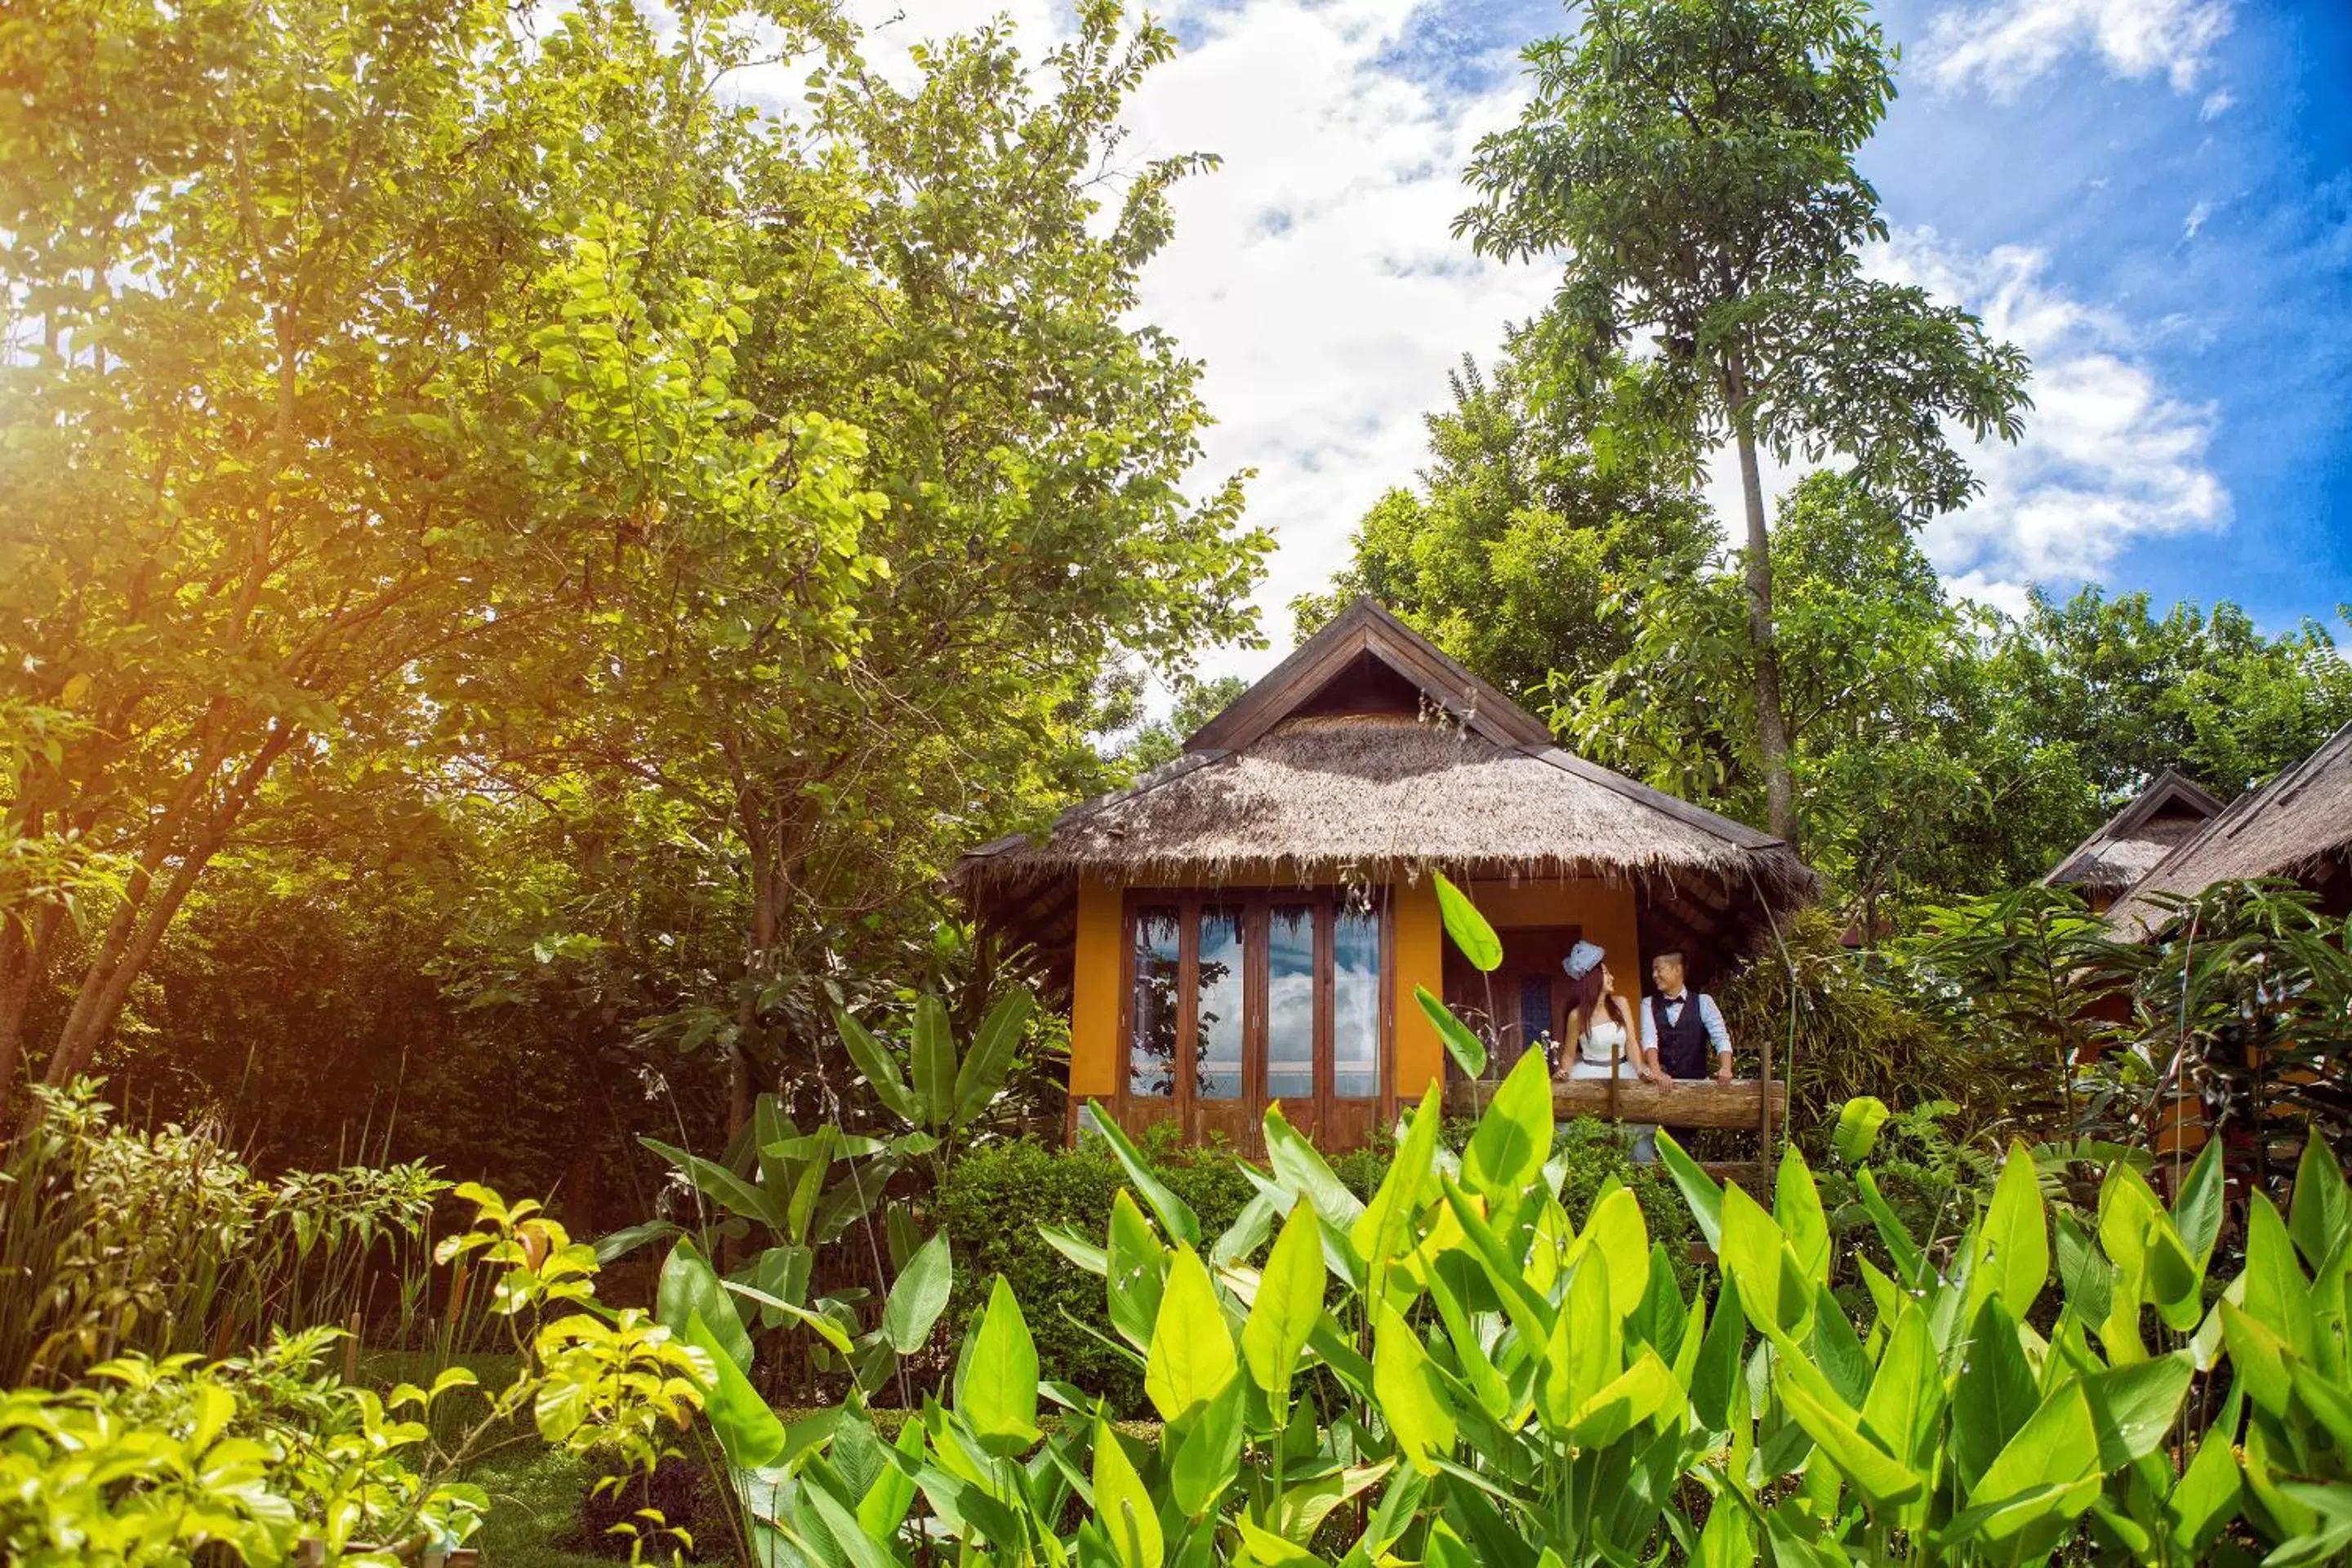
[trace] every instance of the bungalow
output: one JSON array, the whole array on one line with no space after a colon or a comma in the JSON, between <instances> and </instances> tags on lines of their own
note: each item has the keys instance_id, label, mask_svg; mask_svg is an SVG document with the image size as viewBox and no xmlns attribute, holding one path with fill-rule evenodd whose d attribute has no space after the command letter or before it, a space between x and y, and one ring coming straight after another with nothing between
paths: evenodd
<instances>
[{"instance_id":1,"label":"bungalow","mask_svg":"<svg viewBox=\"0 0 2352 1568\"><path fill-rule=\"evenodd\" d=\"M2317 894L2324 912L2339 919L2352 913L2352 724L2346 725L2307 757L2259 789L2242 795L2159 859L2106 912L2116 934L2135 941L2151 935L2164 925L2165 910L2151 897L2158 893L2192 896L2217 883L2266 878L2291 878Z\"/></svg>"},{"instance_id":2,"label":"bungalow","mask_svg":"<svg viewBox=\"0 0 2352 1568\"><path fill-rule=\"evenodd\" d=\"M1253 1150L1268 1101L1329 1150L1360 1145L1450 1070L1438 1035L1414 998L1418 987L1443 995L1492 1042L1491 1077L1542 1035L1562 1033L1565 953L1580 938L1601 944L1622 991L1643 984L1646 954L1678 947L1699 984L1757 946L1775 916L1817 895L1818 879L1783 842L1586 762L1555 746L1547 727L1369 599L1360 599L1185 742L1183 754L1117 794L1069 809L1041 837L1010 836L965 856L953 880L979 920L1038 951L1069 1010L1071 1106L1097 1100L1131 1131L1171 1121L1189 1142L1221 1136ZM1481 975L1444 940L1431 870L1465 888L1501 936L1502 966ZM1743 1126L1777 1100L1772 1087L1748 1089Z\"/></svg>"},{"instance_id":3,"label":"bungalow","mask_svg":"<svg viewBox=\"0 0 2352 1568\"><path fill-rule=\"evenodd\" d=\"M2223 810L2223 803L2182 774L2168 768L2147 784L2137 796L2075 848L2042 879L2047 887L2076 887L2095 913L2103 912L2168 854Z\"/></svg>"}]
</instances>

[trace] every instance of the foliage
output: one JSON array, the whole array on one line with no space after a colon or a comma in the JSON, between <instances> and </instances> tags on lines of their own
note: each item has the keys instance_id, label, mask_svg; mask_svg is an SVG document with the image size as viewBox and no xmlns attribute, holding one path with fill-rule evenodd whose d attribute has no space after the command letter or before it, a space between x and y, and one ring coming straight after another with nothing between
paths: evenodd
<instances>
[{"instance_id":1,"label":"foliage","mask_svg":"<svg viewBox=\"0 0 2352 1568\"><path fill-rule=\"evenodd\" d=\"M2352 717L2352 668L2324 626L2309 618L2275 637L2265 637L2242 607L2223 600L2207 613L2189 602L2158 615L2145 594L2107 595L2092 584L2062 603L2036 589L1991 656L1988 677L2053 745L2069 744L2110 811L2166 767L2178 768L2225 799L2252 788L2309 754Z\"/></svg>"},{"instance_id":2,"label":"foliage","mask_svg":"<svg viewBox=\"0 0 2352 1568\"><path fill-rule=\"evenodd\" d=\"M1839 1107L1864 1096L1904 1109L1940 1101L1964 1108L1960 1114L1980 1118L1988 1131L2003 1108L2003 1086L1972 1037L1948 1029L1906 981L1907 977L1844 947L1838 921L1814 908L1782 924L1774 941L1723 988L1719 996L1732 1037L1752 1051L1769 1042L1775 1077L1790 1085L1789 1125L1817 1157Z\"/></svg>"},{"instance_id":3,"label":"foliage","mask_svg":"<svg viewBox=\"0 0 2352 1568\"><path fill-rule=\"evenodd\" d=\"M259 1343L266 1333L338 1325L366 1309L375 1268L423 1270L434 1199L449 1186L418 1165L366 1166L257 1181L208 1128L142 1131L114 1126L96 1084L85 1081L63 1090L37 1089L36 1115L7 1145L0 1167L0 1266L9 1285L0 1291L0 1380L58 1385L94 1366L134 1352L157 1357Z\"/></svg>"},{"instance_id":4,"label":"foliage","mask_svg":"<svg viewBox=\"0 0 2352 1568\"><path fill-rule=\"evenodd\" d=\"M1122 1434L1097 1399L1056 1380L1015 1293L998 1279L962 1343L950 1400L928 1405L889 1444L855 1405L795 1428L761 1516L778 1549L834 1568L914 1563L944 1549L990 1561L1154 1568L1173 1564L1414 1562L1509 1568L1661 1560L1801 1565L2037 1562L2230 1563L2319 1561L2346 1545L2340 1506L2352 1445L2336 1421L2347 1315L2346 1182L2320 1142L2308 1145L2288 1218L2256 1196L2243 1273L2208 1283L2223 1215L2220 1162L2202 1158L2166 1205L2128 1165L2109 1171L2088 1213L2047 1210L2033 1157L2021 1146L1925 1237L1903 1223L1865 1164L1850 1184L1888 1267L1840 1252L1814 1175L1793 1150L1782 1160L1770 1208L1711 1181L1668 1139L1661 1150L1723 1277L1686 1299L1631 1192L1605 1182L1580 1225L1561 1205L1542 1066L1530 1058L1507 1082L1457 1157L1442 1151L1434 1095L1415 1114L1369 1202L1356 1195L1270 1110L1271 1164L1234 1226L1218 1234L1118 1139L1112 1152L1127 1178L1100 1240L1061 1236L1058 1250L1100 1281L1118 1352L1142 1375L1157 1433ZM1830 1283L1850 1263L1863 1288L1842 1300Z\"/></svg>"},{"instance_id":5,"label":"foliage","mask_svg":"<svg viewBox=\"0 0 2352 1568\"><path fill-rule=\"evenodd\" d=\"M1807 478L1783 500L1771 531L1783 721L1809 858L1823 869L1873 942L1915 904L1944 889L2011 885L2040 874L2058 849L2080 837L2089 791L2068 749L2036 743L1985 682L1983 641L1994 628L1980 613L1955 605L1900 519L1848 477L1824 472ZM1754 658L1741 563L1626 574L1612 595L1612 609L1634 629L1625 656L1586 680L1558 673L1550 683L1554 724L1579 752L1748 821L1765 816L1765 782L1753 713Z\"/></svg>"},{"instance_id":6,"label":"foliage","mask_svg":"<svg viewBox=\"0 0 2352 1568\"><path fill-rule=\"evenodd\" d=\"M1125 1177L1101 1142L1088 1138L1070 1151L1029 1140L1009 1141L975 1150L956 1164L937 1194L939 1222L962 1258L949 1321L962 1323L985 1305L992 1278L1005 1278L1023 1304L1043 1360L1080 1387L1100 1394L1121 1414L1141 1407L1140 1376L1107 1340L1110 1328L1098 1282L1071 1268L1068 1259L1045 1239L1045 1231L1057 1228L1087 1237L1102 1235ZM1219 1234L1234 1223L1255 1193L1228 1156L1182 1149L1166 1135L1146 1142L1155 1173ZM1359 1154L1340 1166L1363 1186L1370 1159Z\"/></svg>"},{"instance_id":7,"label":"foliage","mask_svg":"<svg viewBox=\"0 0 2352 1568\"><path fill-rule=\"evenodd\" d=\"M2033 885L1928 913L1927 930L1906 947L1906 956L1933 994L1939 994L1955 1035L1970 1039L1982 1058L2004 1079L1997 1099L2008 1119L2028 1127L2053 1127L2068 1135L2085 1131L2078 1079L2084 1068L2116 1035L2108 999L2116 978L2139 962L2138 949L2115 942L2074 891Z\"/></svg>"},{"instance_id":8,"label":"foliage","mask_svg":"<svg viewBox=\"0 0 2352 1568\"><path fill-rule=\"evenodd\" d=\"M187 910L210 917L205 939L174 961L226 993L286 882L306 883L360 927L381 893L314 875L321 851L367 879L388 841L443 860L394 900L430 941L394 948L398 985L289 986L287 1009L228 993L267 1026L208 1087L289 1065L312 1039L292 998L369 1027L368 1004L444 992L418 1076L446 1083L475 1039L552 1071L602 1140L565 1178L593 1188L632 1075L665 1089L678 1048L727 1066L735 1122L761 1080L795 1091L830 1032L827 982L929 926L937 873L956 849L1107 776L1091 742L1103 673L1136 662L1175 668L1202 643L1247 636L1265 539L1238 526L1235 487L1182 485L1199 452L1198 369L1133 313L1136 273L1170 233L1169 190L1201 160L1143 164L1108 205L1098 173L1125 98L1172 42L1091 4L1067 46L1030 63L997 26L925 50L912 86L885 81L828 8L583 7L546 16L449 0L415 13L83 0L8 30L4 215L10 481L0 583L0 1083L26 1045L37 1072L65 1082L123 1016L141 1039L165 1004L140 985ZM757 57L810 74L806 111L763 113L720 84ZM390 1098L403 1079L372 1062L366 1086Z\"/></svg>"},{"instance_id":9,"label":"foliage","mask_svg":"<svg viewBox=\"0 0 2352 1568\"><path fill-rule=\"evenodd\" d=\"M2121 1135L2158 1147L2178 1145L2172 1134L2186 1102L2194 1102L2210 1134L2235 1146L2256 1188L2274 1192L2306 1141L2326 1142L2334 1152L2352 1148L2352 1100L2347 1100L2347 1052L2352 1052L2352 967L2346 922L2322 915L2313 894L2289 882L2221 883L2192 898L2165 897L2162 925L2151 943L2120 951L2105 973L2110 987L2130 986L2132 1025L2127 1037L2101 1055L2094 1078L2103 1120Z\"/></svg>"},{"instance_id":10,"label":"foliage","mask_svg":"<svg viewBox=\"0 0 2352 1568\"><path fill-rule=\"evenodd\" d=\"M1622 657L1639 625L1614 612L1614 584L1629 574L1696 574L1717 533L1696 492L1687 448L1644 439L1632 409L1643 373L1621 363L1591 378L1565 373L1550 321L1515 328L1490 373L1467 359L1449 378L1452 407L1425 418L1430 453L1417 489L1391 489L1360 521L1353 554L1327 592L1293 601L1300 636L1311 634L1360 594L1367 594L1517 699L1540 692L1556 670L1580 681Z\"/></svg>"},{"instance_id":11,"label":"foliage","mask_svg":"<svg viewBox=\"0 0 2352 1568\"><path fill-rule=\"evenodd\" d=\"M1555 311L1564 341L1603 374L1632 333L1654 333L1659 353L1649 384L1651 421L1704 447L1729 439L1738 455L1746 514L1745 584L1757 747L1771 830L1794 840L1797 819L1775 636L1774 576L1757 458L1759 446L1782 461L1843 456L1862 488L1912 522L1964 505L1978 485L1948 430L2012 440L2020 434L2026 363L2016 348L1990 342L1973 315L1933 302L1924 289L1864 277L1859 251L1887 234L1874 191L1853 163L1892 99L1891 51L1859 0L1595 0L1573 37L1545 39L1525 51L1533 89L1517 127L1484 138L1467 174L1480 200L1455 221L1483 254L1565 257Z\"/></svg>"},{"instance_id":12,"label":"foliage","mask_svg":"<svg viewBox=\"0 0 2352 1568\"><path fill-rule=\"evenodd\" d=\"M473 1532L488 1502L482 1489L461 1478L485 1454L533 1438L578 1454L595 1449L648 1468L699 1403L703 1367L663 1329L635 1310L610 1310L594 1301L593 1253L526 1203L509 1206L488 1190L467 1186L458 1194L477 1206L475 1226L439 1247L442 1261L463 1257L495 1273L497 1307L523 1357L520 1370L450 1442L435 1436L434 1406L475 1384L471 1372L452 1366L425 1387L403 1384L387 1396L344 1384L320 1364L339 1331L324 1327L278 1336L254 1354L208 1362L194 1354L117 1357L90 1369L86 1381L60 1392L25 1388L0 1394L0 1534L12 1561L37 1563L194 1563L215 1542L257 1568L295 1560L299 1542L316 1542L328 1561L390 1564L427 1546L454 1546Z\"/></svg>"},{"instance_id":13,"label":"foliage","mask_svg":"<svg viewBox=\"0 0 2352 1568\"><path fill-rule=\"evenodd\" d=\"M1174 703L1167 719L1142 722L1119 748L1116 759L1138 775L1181 755L1183 740L1243 695L1249 683L1234 674L1202 680L1188 676L1178 683ZM1302 637L1312 629L1301 625Z\"/></svg>"}]
</instances>

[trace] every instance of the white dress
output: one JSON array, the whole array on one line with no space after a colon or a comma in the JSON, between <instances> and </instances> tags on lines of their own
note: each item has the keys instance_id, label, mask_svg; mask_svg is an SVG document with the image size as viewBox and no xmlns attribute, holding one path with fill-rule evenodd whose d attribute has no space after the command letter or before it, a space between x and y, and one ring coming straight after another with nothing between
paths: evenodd
<instances>
[{"instance_id":1,"label":"white dress","mask_svg":"<svg viewBox=\"0 0 2352 1568\"><path fill-rule=\"evenodd\" d=\"M1604 1016L1592 1021L1580 1042L1569 1076L1577 1079L1605 1079L1614 1075L1622 1079L1633 1080L1638 1077L1628 1045L1628 1034L1622 1024Z\"/></svg>"}]
</instances>

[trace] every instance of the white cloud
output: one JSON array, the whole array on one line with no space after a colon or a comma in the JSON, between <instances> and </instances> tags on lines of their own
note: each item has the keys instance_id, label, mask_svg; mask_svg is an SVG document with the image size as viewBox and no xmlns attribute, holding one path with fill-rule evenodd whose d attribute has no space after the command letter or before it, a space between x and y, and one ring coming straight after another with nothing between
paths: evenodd
<instances>
[{"instance_id":1,"label":"white cloud","mask_svg":"<svg viewBox=\"0 0 2352 1568\"><path fill-rule=\"evenodd\" d=\"M1490 90L1456 94L1400 68L1395 55L1423 0L1181 0L1157 12L1187 43L1177 58L1150 73L1129 109L1121 164L1194 151L1221 154L1222 168L1177 187L1175 238L1145 271L1139 317L1163 328L1206 368L1202 394L1216 420L1195 475L1201 489L1248 468L1248 521L1274 531L1279 546L1259 599L1268 650L1222 653L1205 661L1210 673L1261 671L1290 646L1289 598L1323 586L1346 559L1355 524L1385 488L1411 480L1426 452L1421 416L1446 398L1445 374L1464 352L1491 355L1507 322L1537 313L1556 284L1556 268L1478 261L1450 226L1469 199L1460 175L1479 136L1510 123L1520 100L1507 60L1452 62L1496 68ZM968 0L873 0L868 53L895 75L908 74L907 47L977 24ZM1054 0L1013 0L1009 9L1025 58L1037 60L1068 27L1067 9Z\"/></svg>"},{"instance_id":2,"label":"white cloud","mask_svg":"<svg viewBox=\"0 0 2352 1568\"><path fill-rule=\"evenodd\" d=\"M1986 4L1947 10L1937 17L1923 52L1929 79L1939 87L1957 89L1975 80L1997 96L2011 94L2080 47L2095 48L2113 73L2137 79L2162 71L2178 92L2191 90L2213 47L2231 26L2231 0L1990 0ZM2231 101L2224 91L2206 100L2206 119L2221 112Z\"/></svg>"},{"instance_id":3,"label":"white cloud","mask_svg":"<svg viewBox=\"0 0 2352 1568\"><path fill-rule=\"evenodd\" d=\"M2225 89L2216 90L2208 95L2200 107L2200 121L2209 122L2215 120L2233 107L2236 101L2234 94Z\"/></svg>"},{"instance_id":4,"label":"white cloud","mask_svg":"<svg viewBox=\"0 0 2352 1568\"><path fill-rule=\"evenodd\" d=\"M2212 207L2210 202L2200 200L2193 205L2184 220L2183 240L2194 239L2211 215Z\"/></svg>"},{"instance_id":5,"label":"white cloud","mask_svg":"<svg viewBox=\"0 0 2352 1568\"><path fill-rule=\"evenodd\" d=\"M1971 456L1985 491L1968 510L1931 523L1922 542L1957 590L1996 605L2012 602L2025 584L2094 579L2126 549L2143 540L2218 530L2230 520L2230 496L2206 460L2217 413L2169 395L2142 356L2135 331L2116 315L2076 301L2046 283L2040 252L2011 246L1977 257L1945 247L1930 230L1902 231L1871 260L1874 274L1916 283L1979 312L1991 334L2023 347L2033 362L2032 401L2021 443L1979 446Z\"/></svg>"},{"instance_id":6,"label":"white cloud","mask_svg":"<svg viewBox=\"0 0 2352 1568\"><path fill-rule=\"evenodd\" d=\"M1459 175L1479 135L1510 122L1517 100L1509 85L1480 97L1449 98L1386 65L1415 0L1259 0L1235 10L1203 10L1195 44L1146 81L1130 115L1138 153L1155 155L1198 148L1223 153L1221 170L1179 189L1175 238L1144 276L1144 311L1207 363L1203 395L1220 423L1206 439L1209 469L1255 468L1248 490L1250 521L1274 531L1280 546L1261 599L1271 651L1219 664L1255 669L1289 646L1288 598L1323 584L1346 558L1355 523L1384 489L1411 479L1426 449L1421 416L1445 397L1445 374L1465 351L1490 355L1507 322L1538 311L1557 281L1554 268L1479 262L1450 226L1468 199Z\"/></svg>"}]
</instances>

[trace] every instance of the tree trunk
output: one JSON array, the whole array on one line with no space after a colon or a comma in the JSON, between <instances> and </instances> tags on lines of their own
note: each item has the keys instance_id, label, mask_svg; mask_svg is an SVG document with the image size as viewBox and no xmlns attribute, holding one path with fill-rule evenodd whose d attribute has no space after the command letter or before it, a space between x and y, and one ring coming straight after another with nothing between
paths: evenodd
<instances>
[{"instance_id":1,"label":"tree trunk","mask_svg":"<svg viewBox=\"0 0 2352 1568\"><path fill-rule=\"evenodd\" d=\"M1754 437L1746 421L1747 400L1743 372L1736 363L1726 371L1727 402L1737 440L1747 526L1746 582L1759 753L1765 774L1769 831L1797 848L1798 831L1771 600L1771 575L1768 526Z\"/></svg>"}]
</instances>

